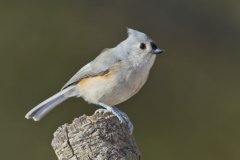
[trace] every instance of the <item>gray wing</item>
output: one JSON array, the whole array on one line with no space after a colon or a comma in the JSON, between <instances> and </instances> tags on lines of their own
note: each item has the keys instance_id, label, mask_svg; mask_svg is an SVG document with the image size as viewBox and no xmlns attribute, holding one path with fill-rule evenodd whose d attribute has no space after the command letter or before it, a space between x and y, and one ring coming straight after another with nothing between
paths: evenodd
<instances>
[{"instance_id":1,"label":"gray wing","mask_svg":"<svg viewBox=\"0 0 240 160\"><path fill-rule=\"evenodd\" d=\"M107 73L111 67L119 62L119 58L114 53L112 50L113 49L105 49L103 52L92 61L84 66L62 87L62 89L66 88L77 83L82 79L87 77L91 77L99 75L102 75Z\"/></svg>"}]
</instances>

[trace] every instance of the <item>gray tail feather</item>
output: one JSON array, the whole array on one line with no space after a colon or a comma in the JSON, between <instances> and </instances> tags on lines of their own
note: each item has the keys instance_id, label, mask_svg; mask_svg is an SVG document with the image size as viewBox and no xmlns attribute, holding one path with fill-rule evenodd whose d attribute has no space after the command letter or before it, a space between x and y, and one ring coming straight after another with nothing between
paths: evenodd
<instances>
[{"instance_id":1,"label":"gray tail feather","mask_svg":"<svg viewBox=\"0 0 240 160\"><path fill-rule=\"evenodd\" d=\"M71 86L67 88L62 90L49 98L42 102L31 110L26 114L25 118L30 119L32 118L34 121L38 121L42 119L44 116L61 103L71 97L66 97L65 94L72 90L72 89L76 87L72 86Z\"/></svg>"}]
</instances>

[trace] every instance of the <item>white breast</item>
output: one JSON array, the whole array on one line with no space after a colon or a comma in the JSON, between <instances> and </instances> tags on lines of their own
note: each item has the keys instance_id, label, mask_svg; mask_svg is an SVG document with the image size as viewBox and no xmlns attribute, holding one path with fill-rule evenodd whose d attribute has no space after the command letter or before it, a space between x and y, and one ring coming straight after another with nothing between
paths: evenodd
<instances>
[{"instance_id":1,"label":"white breast","mask_svg":"<svg viewBox=\"0 0 240 160\"><path fill-rule=\"evenodd\" d=\"M141 61L139 59L135 59L136 62L132 63L123 63L121 64L104 76L99 76L90 78L80 82L78 86L79 94L83 98L90 103L96 104L100 102L104 103L108 105L116 105L125 101L137 93L142 87L145 83L148 77L151 68L155 60L155 56L152 55ZM131 65L135 63L135 66Z\"/></svg>"},{"instance_id":2,"label":"white breast","mask_svg":"<svg viewBox=\"0 0 240 160\"><path fill-rule=\"evenodd\" d=\"M100 100L102 102L111 105L116 105L123 102L127 100L137 93L140 90L147 80L149 73L150 70L155 60L155 56L153 55L150 57L146 57L146 59L140 63L134 63L137 65L126 69L127 67L122 65L122 69L118 72L116 80L113 88L109 93L104 95ZM111 83L108 85L112 85Z\"/></svg>"}]
</instances>

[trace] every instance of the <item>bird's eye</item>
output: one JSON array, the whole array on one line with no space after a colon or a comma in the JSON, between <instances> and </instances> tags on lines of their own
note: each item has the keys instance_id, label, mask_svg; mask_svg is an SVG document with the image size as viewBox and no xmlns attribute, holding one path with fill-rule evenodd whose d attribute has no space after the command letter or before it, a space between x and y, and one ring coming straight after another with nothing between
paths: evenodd
<instances>
[{"instance_id":1,"label":"bird's eye","mask_svg":"<svg viewBox=\"0 0 240 160\"><path fill-rule=\"evenodd\" d=\"M141 42L140 47L142 50L146 49L146 46L143 42L142 44Z\"/></svg>"},{"instance_id":2,"label":"bird's eye","mask_svg":"<svg viewBox=\"0 0 240 160\"><path fill-rule=\"evenodd\" d=\"M150 43L153 50L157 49L157 47L155 43L152 42Z\"/></svg>"}]
</instances>

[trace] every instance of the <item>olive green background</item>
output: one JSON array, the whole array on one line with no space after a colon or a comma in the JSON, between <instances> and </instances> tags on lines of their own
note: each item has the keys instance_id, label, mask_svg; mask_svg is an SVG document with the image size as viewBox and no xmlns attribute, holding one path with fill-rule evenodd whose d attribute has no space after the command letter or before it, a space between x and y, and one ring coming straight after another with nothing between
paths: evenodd
<instances>
[{"instance_id":1,"label":"olive green background","mask_svg":"<svg viewBox=\"0 0 240 160\"><path fill-rule=\"evenodd\" d=\"M240 154L240 58L240 1L234 0L185 0L181 1L173 0L160 1L154 0L142 1L124 0L120 1L96 0L50 0L48 1L0 1L0 82L1 86L0 93L0 159L7 160L52 160L57 159L51 147L52 134L58 127L66 122L70 123L74 118L84 114L90 115L99 107L88 104L81 99L74 98L62 104L41 121L36 123L23 117L33 107L46 98L57 92L68 79L80 68L95 57L105 48L113 47L126 38L126 26L145 32L157 42L158 46L166 50L165 54L158 56L147 83L138 94L126 102L118 106L129 115L135 126L134 135L141 151L143 159L148 160L240 160Z\"/></svg>"}]
</instances>

